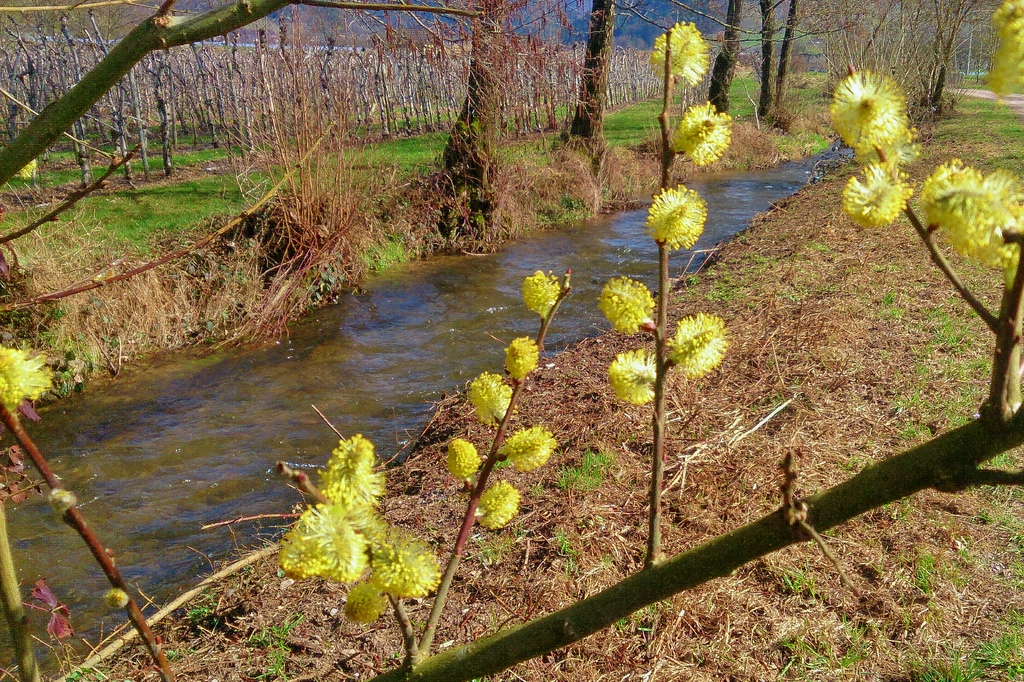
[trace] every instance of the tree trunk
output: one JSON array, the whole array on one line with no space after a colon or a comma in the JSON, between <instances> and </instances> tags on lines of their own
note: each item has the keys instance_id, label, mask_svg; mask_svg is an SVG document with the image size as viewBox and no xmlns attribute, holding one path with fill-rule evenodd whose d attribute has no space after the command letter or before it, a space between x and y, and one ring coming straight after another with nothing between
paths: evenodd
<instances>
[{"instance_id":1,"label":"tree trunk","mask_svg":"<svg viewBox=\"0 0 1024 682\"><path fill-rule=\"evenodd\" d=\"M761 120L771 114L775 102L774 79L775 74L774 53L775 20L774 13L775 6L773 0L759 0L761 13L762 25L761 37L762 47L761 85L757 113Z\"/></svg>"},{"instance_id":2,"label":"tree trunk","mask_svg":"<svg viewBox=\"0 0 1024 682\"><path fill-rule=\"evenodd\" d=\"M589 38L581 85L580 97L570 130L570 136L588 140L595 152L604 148L603 121L607 98L608 81L613 43L615 12L615 0L594 0L590 17Z\"/></svg>"},{"instance_id":3,"label":"tree trunk","mask_svg":"<svg viewBox=\"0 0 1024 682\"><path fill-rule=\"evenodd\" d=\"M450 178L456 201L466 209L448 211L441 228L443 234L448 237L462 229L481 239L491 227L494 203L492 180L494 171L492 157L497 135L499 109L498 70L503 55L502 48L503 11L505 3L500 0L484 0L480 3L481 16L474 20L470 69L466 97L459 115L452 128L443 155L443 165Z\"/></svg>"},{"instance_id":4,"label":"tree trunk","mask_svg":"<svg viewBox=\"0 0 1024 682\"><path fill-rule=\"evenodd\" d=\"M781 45L775 89L776 97L780 100L784 99L786 82L791 61L792 51L798 19L798 0L790 0L785 31Z\"/></svg>"},{"instance_id":5,"label":"tree trunk","mask_svg":"<svg viewBox=\"0 0 1024 682\"><path fill-rule=\"evenodd\" d=\"M717 56L714 64L709 91L709 100L720 113L728 113L730 101L730 91L739 51L739 31L742 14L743 0L729 0L726 20L727 26L724 33L722 49Z\"/></svg>"}]
</instances>

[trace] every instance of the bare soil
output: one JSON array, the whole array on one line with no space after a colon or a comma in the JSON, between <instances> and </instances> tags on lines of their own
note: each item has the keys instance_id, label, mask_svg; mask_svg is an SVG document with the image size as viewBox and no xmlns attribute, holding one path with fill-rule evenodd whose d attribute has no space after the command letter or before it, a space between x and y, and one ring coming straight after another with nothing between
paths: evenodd
<instances>
[{"instance_id":1,"label":"bare soil","mask_svg":"<svg viewBox=\"0 0 1024 682\"><path fill-rule=\"evenodd\" d=\"M696 383L677 378L671 387L665 522L666 551L674 554L779 508L780 459L791 446L798 452L798 495L808 494L846 479L851 473L972 418L984 395L991 344L985 329L941 278L905 221L875 232L858 229L839 210L839 197L848 173L842 171L774 206L727 246L712 269L681 282L673 297L674 315L711 311L726 319L732 343L722 370ZM813 544L796 546L747 565L733 576L710 583L644 610L581 642L493 677L497 680L905 680L1010 679L1024 671L1022 648L1024 499L1017 489L980 489L956 495L930 491L874 511L827 534L828 542L861 594L844 589L833 566ZM522 513L503 531L475 530L436 641L442 650L553 610L598 591L640 568L645 537L650 412L615 400L605 370L616 354L647 341L610 332L557 355L531 378L515 426L545 423L562 445L550 465L524 475L505 468L498 473L523 493ZM366 628L349 623L341 615L347 586L285 580L269 560L222 583L158 627L182 680L364 680L397 664L403 647L389 616ZM446 443L457 435L485 444L490 433L475 423L462 397L455 395L439 403L434 420L407 464L390 471L386 517L435 543L442 557L453 541L466 500L441 463ZM127 649L103 671L111 679L154 679L141 648ZM956 260L965 280L992 305L1000 276ZM430 606L428 599L410 606L413 623L421 625ZM756 431L749 431L786 399L791 404ZM569 299L562 315L595 302ZM919 178L937 161L934 157L912 171ZM1000 464L1020 464L1015 454Z\"/></svg>"}]
</instances>

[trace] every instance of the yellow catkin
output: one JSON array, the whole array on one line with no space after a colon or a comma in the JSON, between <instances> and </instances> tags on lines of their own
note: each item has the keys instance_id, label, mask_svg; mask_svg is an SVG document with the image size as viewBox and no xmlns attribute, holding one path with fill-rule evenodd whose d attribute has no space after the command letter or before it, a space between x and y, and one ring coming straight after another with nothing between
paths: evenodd
<instances>
[{"instance_id":1,"label":"yellow catkin","mask_svg":"<svg viewBox=\"0 0 1024 682\"><path fill-rule=\"evenodd\" d=\"M528 337L521 337L512 341L506 350L506 368L513 379L521 380L536 367L539 359L539 349L536 342Z\"/></svg>"},{"instance_id":2,"label":"yellow catkin","mask_svg":"<svg viewBox=\"0 0 1024 682\"><path fill-rule=\"evenodd\" d=\"M471 382L468 395L470 401L476 410L479 421L484 424L493 426L498 424L504 417L509 407L511 401L512 389L504 383L501 376L491 373L484 372Z\"/></svg>"},{"instance_id":3,"label":"yellow catkin","mask_svg":"<svg viewBox=\"0 0 1024 682\"><path fill-rule=\"evenodd\" d=\"M608 280L598 299L598 307L616 330L626 334L634 334L645 324L652 323L651 316L655 304L652 295L644 284L625 277L618 277Z\"/></svg>"},{"instance_id":4,"label":"yellow catkin","mask_svg":"<svg viewBox=\"0 0 1024 682\"><path fill-rule=\"evenodd\" d=\"M547 275L538 270L532 275L524 279L522 288L523 300L528 309L536 313L542 318L546 318L556 302L561 292L561 285L558 279L553 275Z\"/></svg>"},{"instance_id":5,"label":"yellow catkin","mask_svg":"<svg viewBox=\"0 0 1024 682\"><path fill-rule=\"evenodd\" d=\"M699 83L709 67L709 47L694 23L676 23L670 31L672 36L670 72L686 84L693 86ZM660 78L664 76L665 59L666 33L656 38L650 60L656 76Z\"/></svg>"},{"instance_id":6,"label":"yellow catkin","mask_svg":"<svg viewBox=\"0 0 1024 682\"><path fill-rule=\"evenodd\" d=\"M620 399L636 405L644 405L654 398L654 385L656 377L656 367L654 355L644 350L638 349L619 354L609 368L609 381L616 395Z\"/></svg>"},{"instance_id":7,"label":"yellow catkin","mask_svg":"<svg viewBox=\"0 0 1024 682\"><path fill-rule=\"evenodd\" d=\"M673 189L665 189L656 196L648 212L646 223L647 231L656 242L663 243L670 249L691 248L703 232L707 214L706 202L696 192L681 185Z\"/></svg>"},{"instance_id":8,"label":"yellow catkin","mask_svg":"<svg viewBox=\"0 0 1024 682\"><path fill-rule=\"evenodd\" d=\"M469 481L478 470L481 464L481 459L476 448L472 443L462 439L453 439L449 444L447 454L446 467L453 477L460 481Z\"/></svg>"},{"instance_id":9,"label":"yellow catkin","mask_svg":"<svg viewBox=\"0 0 1024 682\"><path fill-rule=\"evenodd\" d=\"M126 607L130 600L129 596L124 590L117 588L111 588L104 594L104 600L108 607L112 609L118 609Z\"/></svg>"},{"instance_id":10,"label":"yellow catkin","mask_svg":"<svg viewBox=\"0 0 1024 682\"><path fill-rule=\"evenodd\" d=\"M337 582L348 582L358 579L367 566L367 543L364 535L359 532L358 524L343 504L326 505L319 504L314 507L307 508L293 528L284 536L279 557L279 565L290 578L303 579L316 576Z\"/></svg>"},{"instance_id":11,"label":"yellow catkin","mask_svg":"<svg viewBox=\"0 0 1024 682\"><path fill-rule=\"evenodd\" d=\"M1000 97L1011 93L1016 89L1024 86L1024 0L1007 0L995 11L992 22L998 37L998 44L992 59L992 65L987 78L989 86Z\"/></svg>"},{"instance_id":12,"label":"yellow catkin","mask_svg":"<svg viewBox=\"0 0 1024 682\"><path fill-rule=\"evenodd\" d=\"M732 118L726 113L718 113L716 108L709 102L702 105L696 105L689 108L680 120L672 139L673 151L685 154L698 166L706 166L719 160L730 145L731 137Z\"/></svg>"},{"instance_id":13,"label":"yellow catkin","mask_svg":"<svg viewBox=\"0 0 1024 682\"><path fill-rule=\"evenodd\" d=\"M862 160L866 160L867 155L876 154L878 148L892 148L908 139L909 124L906 113L906 100L898 85L891 79L865 70L846 77L837 86L834 92L830 110L835 129Z\"/></svg>"},{"instance_id":14,"label":"yellow catkin","mask_svg":"<svg viewBox=\"0 0 1024 682\"><path fill-rule=\"evenodd\" d=\"M360 434L340 440L337 447L333 450L326 467L320 474L320 487L325 496L333 503L342 504L350 508L365 506L375 507L385 493L385 474L375 470L376 462L373 443Z\"/></svg>"},{"instance_id":15,"label":"yellow catkin","mask_svg":"<svg viewBox=\"0 0 1024 682\"><path fill-rule=\"evenodd\" d=\"M351 588L347 597L344 609L345 616L351 621L360 624L367 624L377 621L389 602L375 581L368 581L356 585Z\"/></svg>"},{"instance_id":16,"label":"yellow catkin","mask_svg":"<svg viewBox=\"0 0 1024 682\"><path fill-rule=\"evenodd\" d=\"M719 366L723 358L727 345L724 320L716 316L700 313L687 317L678 323L676 336L669 341L669 360L681 370L688 379L694 379L704 376Z\"/></svg>"},{"instance_id":17,"label":"yellow catkin","mask_svg":"<svg viewBox=\"0 0 1024 682\"><path fill-rule=\"evenodd\" d=\"M8 410L13 411L25 400L35 400L51 387L51 373L47 367L45 357L41 355L31 355L19 349L0 347L0 400Z\"/></svg>"},{"instance_id":18,"label":"yellow catkin","mask_svg":"<svg viewBox=\"0 0 1024 682\"><path fill-rule=\"evenodd\" d=\"M441 579L441 571L438 559L428 545L405 531L393 528L386 541L380 545L373 548L373 578L382 591L400 598L417 598L426 596L437 587Z\"/></svg>"},{"instance_id":19,"label":"yellow catkin","mask_svg":"<svg viewBox=\"0 0 1024 682\"><path fill-rule=\"evenodd\" d=\"M557 445L552 433L542 426L535 426L520 430L510 436L499 450L499 455L506 457L519 471L530 471L546 464Z\"/></svg>"},{"instance_id":20,"label":"yellow catkin","mask_svg":"<svg viewBox=\"0 0 1024 682\"><path fill-rule=\"evenodd\" d=\"M1015 269L1019 254L1019 246L1004 242L1002 235L1005 229L1018 229L1024 219L1023 195L1019 181L1013 174L1002 170L986 175L975 169L966 166L958 159L953 159L937 168L922 186L920 201L922 212L929 226L939 228L955 250L965 256L976 258L987 265L1007 271Z\"/></svg>"},{"instance_id":21,"label":"yellow catkin","mask_svg":"<svg viewBox=\"0 0 1024 682\"><path fill-rule=\"evenodd\" d=\"M912 188L905 186L899 176L895 177L889 167L878 164L870 164L864 168L864 180L852 176L844 189L842 205L844 210L859 226L871 228L889 225L899 217L912 193Z\"/></svg>"},{"instance_id":22,"label":"yellow catkin","mask_svg":"<svg viewBox=\"0 0 1024 682\"><path fill-rule=\"evenodd\" d=\"M508 481L500 481L487 489L481 496L478 512L479 521L482 526L489 529L497 529L503 527L514 518L518 512L520 500L520 494Z\"/></svg>"}]
</instances>

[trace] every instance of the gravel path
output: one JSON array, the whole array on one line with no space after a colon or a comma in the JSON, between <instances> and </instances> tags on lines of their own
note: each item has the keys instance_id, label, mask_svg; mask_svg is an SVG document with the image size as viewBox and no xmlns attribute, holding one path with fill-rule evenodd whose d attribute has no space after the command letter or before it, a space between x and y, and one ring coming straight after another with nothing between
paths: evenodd
<instances>
[{"instance_id":1,"label":"gravel path","mask_svg":"<svg viewBox=\"0 0 1024 682\"><path fill-rule=\"evenodd\" d=\"M1003 102L1012 109L1024 116L1024 95L1018 94L1014 94L1003 97ZM994 101L998 98L991 91L978 89L966 89L962 91L964 95Z\"/></svg>"}]
</instances>

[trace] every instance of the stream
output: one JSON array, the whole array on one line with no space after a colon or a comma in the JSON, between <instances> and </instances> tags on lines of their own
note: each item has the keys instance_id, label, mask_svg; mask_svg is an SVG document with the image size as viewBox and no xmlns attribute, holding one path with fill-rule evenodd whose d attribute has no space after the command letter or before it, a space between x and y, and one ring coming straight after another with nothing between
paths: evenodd
<instances>
[{"instance_id":1,"label":"stream","mask_svg":"<svg viewBox=\"0 0 1024 682\"><path fill-rule=\"evenodd\" d=\"M272 472L277 459L310 468L322 465L337 440L311 408L314 403L345 436L361 432L375 443L379 457L387 459L421 430L441 393L458 391L482 370L500 372L504 361L503 342L536 332L537 317L521 303L521 280L539 269L559 274L572 267L574 290L553 324L547 343L550 352L609 329L596 306L596 297L607 278L623 274L656 286L656 246L644 231L646 209L598 218L580 225L523 238L490 255L438 257L393 268L364 282L365 294L348 296L293 326L289 337L261 347L227 349L213 354L180 354L42 410L43 422L27 426L56 471L79 497L83 512L103 542L114 550L124 576L157 604L166 603L239 549L278 532L248 522L201 531L201 525L255 514L288 512L300 497ZM81 541L37 496L8 511L16 563L21 573L23 594L41 577L71 609L71 623L92 641L99 635L99 616L106 632L123 619L102 605L106 582ZM708 201L707 229L694 249L707 249L743 230L752 217L807 183L815 158L764 171L704 176L688 184ZM681 251L672 256L673 275L679 275L692 257L695 268L705 255ZM45 626L45 616L36 610L31 618Z\"/></svg>"}]
</instances>

